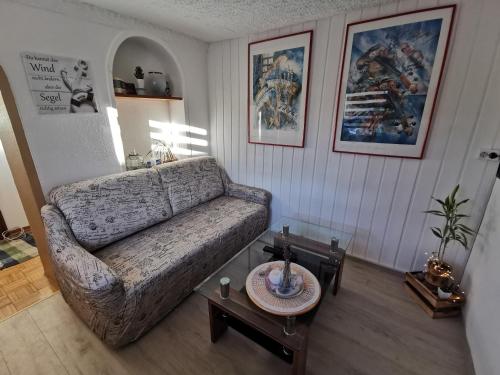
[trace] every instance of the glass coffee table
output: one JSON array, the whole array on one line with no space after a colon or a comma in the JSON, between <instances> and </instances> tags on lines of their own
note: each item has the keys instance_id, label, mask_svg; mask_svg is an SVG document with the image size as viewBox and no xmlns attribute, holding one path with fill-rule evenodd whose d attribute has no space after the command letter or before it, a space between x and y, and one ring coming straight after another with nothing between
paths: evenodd
<instances>
[{"instance_id":1,"label":"glass coffee table","mask_svg":"<svg viewBox=\"0 0 500 375\"><path fill-rule=\"evenodd\" d=\"M314 224L307 223L294 219L283 217L194 289L208 299L211 339L214 344L229 326L292 364L292 374L304 374L306 368L308 332L325 294L330 287L334 296L338 291L340 286L345 255L353 236L349 233ZM254 268L264 263L283 259L283 237L281 233L284 224L289 226L289 234L287 238L292 255L291 261L304 267L315 275L321 288L321 297L318 304L310 311L302 315L288 317L273 315L261 309L251 301L246 292L246 278Z\"/></svg>"}]
</instances>

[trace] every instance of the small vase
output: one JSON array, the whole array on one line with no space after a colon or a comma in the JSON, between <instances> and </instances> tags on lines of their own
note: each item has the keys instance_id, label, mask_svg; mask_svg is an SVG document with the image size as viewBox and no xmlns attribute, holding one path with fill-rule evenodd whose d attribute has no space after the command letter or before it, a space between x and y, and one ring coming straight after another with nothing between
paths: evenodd
<instances>
[{"instance_id":1,"label":"small vase","mask_svg":"<svg viewBox=\"0 0 500 375\"><path fill-rule=\"evenodd\" d=\"M159 96L165 96L166 82L164 73L160 72L149 72L148 75L146 85L146 90L150 95Z\"/></svg>"},{"instance_id":2,"label":"small vase","mask_svg":"<svg viewBox=\"0 0 500 375\"><path fill-rule=\"evenodd\" d=\"M144 89L144 79L136 79L136 89Z\"/></svg>"},{"instance_id":3,"label":"small vase","mask_svg":"<svg viewBox=\"0 0 500 375\"><path fill-rule=\"evenodd\" d=\"M425 273L425 280L430 284L437 287L442 287L446 285L452 277L453 270L452 266L436 257L431 257L427 262L427 270Z\"/></svg>"}]
</instances>

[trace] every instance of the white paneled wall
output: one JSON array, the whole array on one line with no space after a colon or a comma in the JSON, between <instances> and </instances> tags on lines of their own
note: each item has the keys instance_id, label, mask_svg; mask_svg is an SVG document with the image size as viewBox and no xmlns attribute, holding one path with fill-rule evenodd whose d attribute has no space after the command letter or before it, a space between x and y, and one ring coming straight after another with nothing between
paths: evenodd
<instances>
[{"instance_id":1,"label":"white paneled wall","mask_svg":"<svg viewBox=\"0 0 500 375\"><path fill-rule=\"evenodd\" d=\"M405 270L422 268L427 252L437 245L428 228L436 223L435 218L421 212L431 207L431 196L445 196L459 181L463 187L462 195L471 197L472 226L479 225L492 186L497 164L476 159L479 148L500 147L500 46L500 2L496 0L458 1L457 18L452 36L451 47L424 159L416 160L336 153L332 153L333 122L344 31L348 22L456 2L428 0L409 0L355 12L237 39L213 43L209 49L209 76L211 151L225 167L234 181L264 188L273 193L272 213L274 218L287 215L355 232L350 252L355 256L396 269ZM308 116L305 149L247 144L247 54L248 42L308 29L314 30ZM448 250L448 260L461 269L468 254L458 247Z\"/></svg>"}]
</instances>

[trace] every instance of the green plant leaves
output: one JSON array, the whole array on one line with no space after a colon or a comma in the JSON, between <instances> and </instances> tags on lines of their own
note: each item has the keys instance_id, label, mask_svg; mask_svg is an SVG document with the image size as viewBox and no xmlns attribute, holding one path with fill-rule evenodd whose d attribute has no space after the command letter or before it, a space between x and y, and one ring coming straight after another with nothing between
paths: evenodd
<instances>
[{"instance_id":1,"label":"green plant leaves","mask_svg":"<svg viewBox=\"0 0 500 375\"><path fill-rule=\"evenodd\" d=\"M433 214L433 215L445 217L446 215L440 211L436 210L427 210L429 211L424 211L424 213L426 213Z\"/></svg>"},{"instance_id":2,"label":"green plant leaves","mask_svg":"<svg viewBox=\"0 0 500 375\"><path fill-rule=\"evenodd\" d=\"M428 210L423 212L444 218L445 222L442 228L436 227L431 227L431 231L436 237L440 239L439 256L443 256L447 246L451 241L455 241L461 244L464 248L468 249L468 240L467 236L471 236L475 234L475 231L459 221L470 216L458 212L458 208L469 201L469 199L465 199L457 202L456 197L460 187L460 185L456 185L452 191L444 200L433 197L431 198L441 205L441 210Z\"/></svg>"},{"instance_id":3,"label":"green plant leaves","mask_svg":"<svg viewBox=\"0 0 500 375\"><path fill-rule=\"evenodd\" d=\"M434 234L437 237L441 239L443 238L443 235L441 229L437 227L432 227L431 230Z\"/></svg>"},{"instance_id":4,"label":"green plant leaves","mask_svg":"<svg viewBox=\"0 0 500 375\"><path fill-rule=\"evenodd\" d=\"M453 190L450 196L450 199L453 204L455 204L455 197L459 189L460 185L458 183L455 188Z\"/></svg>"}]
</instances>

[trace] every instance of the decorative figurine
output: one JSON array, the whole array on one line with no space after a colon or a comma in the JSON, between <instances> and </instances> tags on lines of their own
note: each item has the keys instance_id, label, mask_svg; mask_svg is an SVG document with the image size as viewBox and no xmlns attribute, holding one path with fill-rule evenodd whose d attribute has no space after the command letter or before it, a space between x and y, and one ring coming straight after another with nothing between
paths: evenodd
<instances>
[{"instance_id":1,"label":"decorative figurine","mask_svg":"<svg viewBox=\"0 0 500 375\"><path fill-rule=\"evenodd\" d=\"M290 262L291 256L290 247L288 239L289 233L289 225L283 225L282 235L283 241L283 253L284 263L283 276L281 286L284 289L288 289L290 286L291 271L290 266Z\"/></svg>"},{"instance_id":2,"label":"decorative figurine","mask_svg":"<svg viewBox=\"0 0 500 375\"><path fill-rule=\"evenodd\" d=\"M298 296L304 289L304 281L302 275L291 272L291 261L292 255L289 242L289 225L284 225L281 235L283 247L283 256L284 264L282 269L281 266L275 266L275 268L269 267L265 272L265 279L266 287L275 297L287 299Z\"/></svg>"}]
</instances>

